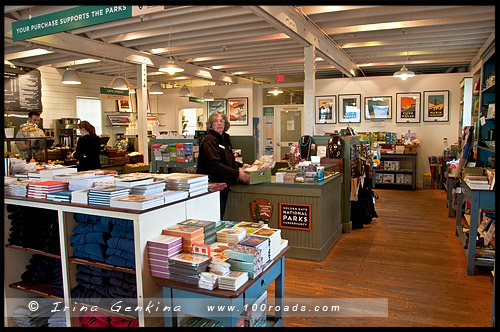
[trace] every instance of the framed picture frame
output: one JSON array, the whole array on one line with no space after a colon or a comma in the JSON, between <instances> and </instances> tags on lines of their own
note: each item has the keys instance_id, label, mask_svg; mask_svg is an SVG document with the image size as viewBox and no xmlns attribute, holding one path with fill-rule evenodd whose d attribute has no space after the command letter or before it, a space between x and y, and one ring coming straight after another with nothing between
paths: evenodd
<instances>
[{"instance_id":1,"label":"framed picture frame","mask_svg":"<svg viewBox=\"0 0 500 332\"><path fill-rule=\"evenodd\" d=\"M248 98L244 97L240 97L236 98L227 98L228 115L230 124L238 126L244 126L248 125Z\"/></svg>"},{"instance_id":2,"label":"framed picture frame","mask_svg":"<svg viewBox=\"0 0 500 332\"><path fill-rule=\"evenodd\" d=\"M222 112L227 115L226 106L226 100L224 99L218 99L211 101L207 101L207 108L208 116L215 112Z\"/></svg>"},{"instance_id":3,"label":"framed picture frame","mask_svg":"<svg viewBox=\"0 0 500 332\"><path fill-rule=\"evenodd\" d=\"M118 111L121 112L129 113L133 112L132 105L130 97L129 98L128 100L123 99L119 100L117 100L118 107Z\"/></svg>"},{"instance_id":4,"label":"framed picture frame","mask_svg":"<svg viewBox=\"0 0 500 332\"><path fill-rule=\"evenodd\" d=\"M130 119L128 115L108 115L108 118L112 125L127 125L130 123Z\"/></svg>"},{"instance_id":5,"label":"framed picture frame","mask_svg":"<svg viewBox=\"0 0 500 332\"><path fill-rule=\"evenodd\" d=\"M361 94L345 94L343 95L338 95L338 123L361 123Z\"/></svg>"},{"instance_id":6,"label":"framed picture frame","mask_svg":"<svg viewBox=\"0 0 500 332\"><path fill-rule=\"evenodd\" d=\"M424 91L424 107L423 122L445 122L449 121L449 90L442 90L438 91Z\"/></svg>"},{"instance_id":7,"label":"framed picture frame","mask_svg":"<svg viewBox=\"0 0 500 332\"><path fill-rule=\"evenodd\" d=\"M372 97L365 97L365 103L364 101L365 109L364 116L366 120L381 120L392 119L392 96L376 96Z\"/></svg>"},{"instance_id":8,"label":"framed picture frame","mask_svg":"<svg viewBox=\"0 0 500 332\"><path fill-rule=\"evenodd\" d=\"M336 95L330 96L317 96L316 99L315 124L336 124Z\"/></svg>"},{"instance_id":9,"label":"framed picture frame","mask_svg":"<svg viewBox=\"0 0 500 332\"><path fill-rule=\"evenodd\" d=\"M396 123L420 123L421 99L421 92L406 92L404 93L396 93L396 100L397 103L396 108Z\"/></svg>"},{"instance_id":10,"label":"framed picture frame","mask_svg":"<svg viewBox=\"0 0 500 332\"><path fill-rule=\"evenodd\" d=\"M158 124L159 125L160 125L159 118L156 116L147 116L147 120L148 124L150 122L157 122Z\"/></svg>"},{"instance_id":11,"label":"framed picture frame","mask_svg":"<svg viewBox=\"0 0 500 332\"><path fill-rule=\"evenodd\" d=\"M130 105L132 106L132 110L131 112L137 113L138 108L137 101L137 89L133 89L135 90L135 93L133 93L129 94ZM147 114L151 114L151 109L149 93L148 91L147 96L147 105L146 103L147 110Z\"/></svg>"}]
</instances>

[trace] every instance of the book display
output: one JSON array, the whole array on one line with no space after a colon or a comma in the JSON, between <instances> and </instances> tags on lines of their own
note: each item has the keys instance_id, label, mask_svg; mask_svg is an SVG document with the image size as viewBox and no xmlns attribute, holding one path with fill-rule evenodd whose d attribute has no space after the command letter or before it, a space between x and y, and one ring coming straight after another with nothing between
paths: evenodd
<instances>
[{"instance_id":1,"label":"book display","mask_svg":"<svg viewBox=\"0 0 500 332\"><path fill-rule=\"evenodd\" d=\"M243 245L237 244L227 249L228 262L231 266L230 267L231 271L237 271L244 272L248 273L248 278L253 279L259 275L262 271L264 266L264 259L261 254L261 250L254 247L245 246Z\"/></svg>"},{"instance_id":2,"label":"book display","mask_svg":"<svg viewBox=\"0 0 500 332\"><path fill-rule=\"evenodd\" d=\"M153 173L162 172L160 173L179 172L184 168L196 166L198 155L198 139L150 139L151 147L151 156L155 156L151 160L151 172ZM159 148L156 154L154 149L155 143Z\"/></svg>"},{"instance_id":3,"label":"book display","mask_svg":"<svg viewBox=\"0 0 500 332\"><path fill-rule=\"evenodd\" d=\"M176 281L182 282L194 285L198 285L200 277L201 272L206 272L209 264L211 260L211 257L207 257L202 255L198 255L189 253L181 253L169 258L168 257L168 261L170 274L170 279Z\"/></svg>"},{"instance_id":4,"label":"book display","mask_svg":"<svg viewBox=\"0 0 500 332\"><path fill-rule=\"evenodd\" d=\"M280 253L281 249L281 230L279 229L263 228L251 234L254 235L252 236L267 238L269 239L269 259L272 260Z\"/></svg>"},{"instance_id":5,"label":"book display","mask_svg":"<svg viewBox=\"0 0 500 332\"><path fill-rule=\"evenodd\" d=\"M148 261L150 271L152 276L164 278L169 278L170 276L168 265L168 258L174 256L178 254L182 251L182 238L180 237L164 235L160 235L147 241Z\"/></svg>"},{"instance_id":6,"label":"book display","mask_svg":"<svg viewBox=\"0 0 500 332\"><path fill-rule=\"evenodd\" d=\"M194 219L190 219L190 220L183 221L178 224L185 225L190 225L200 227L204 228L203 229L204 239L204 243L210 245L216 242L216 223L212 221L207 221Z\"/></svg>"},{"instance_id":7,"label":"book display","mask_svg":"<svg viewBox=\"0 0 500 332\"><path fill-rule=\"evenodd\" d=\"M217 242L224 242L232 244L236 244L242 240L246 237L246 228L234 227L232 228L226 228L221 230L216 233Z\"/></svg>"},{"instance_id":8,"label":"book display","mask_svg":"<svg viewBox=\"0 0 500 332\"><path fill-rule=\"evenodd\" d=\"M219 288L221 289L235 291L239 289L242 286L248 281L248 274L245 272L236 271L232 271L227 275L226 275L219 277Z\"/></svg>"},{"instance_id":9,"label":"book display","mask_svg":"<svg viewBox=\"0 0 500 332\"><path fill-rule=\"evenodd\" d=\"M166 186L168 190L188 191L190 197L194 196L208 192L208 175L197 174L181 173L171 173L162 177L166 182Z\"/></svg>"},{"instance_id":10,"label":"book display","mask_svg":"<svg viewBox=\"0 0 500 332\"><path fill-rule=\"evenodd\" d=\"M197 243L204 243L204 236L203 231L204 231L203 227L187 225L177 224L162 230L162 234L167 235L178 236L182 237L183 251L190 253L192 252L192 244Z\"/></svg>"},{"instance_id":11,"label":"book display","mask_svg":"<svg viewBox=\"0 0 500 332\"><path fill-rule=\"evenodd\" d=\"M113 207L130 209L137 210L143 210L155 207L157 206L164 205L164 199L163 195L153 195L149 196L137 195L126 195L128 196L115 197L110 199L110 206Z\"/></svg>"},{"instance_id":12,"label":"book display","mask_svg":"<svg viewBox=\"0 0 500 332\"><path fill-rule=\"evenodd\" d=\"M52 181L43 181L41 182L35 182L28 184L27 189L27 197L43 199L46 199L47 194L50 193L67 190L68 188L68 182Z\"/></svg>"},{"instance_id":13,"label":"book display","mask_svg":"<svg viewBox=\"0 0 500 332\"><path fill-rule=\"evenodd\" d=\"M110 202L111 198L115 198L119 197L128 196L130 189L128 188L120 188L113 186L106 187L97 187L89 189L88 198L88 205L97 205L110 206Z\"/></svg>"}]
</instances>

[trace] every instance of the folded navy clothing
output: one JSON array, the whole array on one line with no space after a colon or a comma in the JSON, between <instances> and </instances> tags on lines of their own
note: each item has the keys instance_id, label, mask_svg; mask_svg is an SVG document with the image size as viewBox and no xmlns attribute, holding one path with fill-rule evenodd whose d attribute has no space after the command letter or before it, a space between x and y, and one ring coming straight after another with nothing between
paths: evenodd
<instances>
[{"instance_id":1,"label":"folded navy clothing","mask_svg":"<svg viewBox=\"0 0 500 332\"><path fill-rule=\"evenodd\" d=\"M106 251L106 255L110 256L113 255L119 256L126 259L131 261L135 261L135 253L120 249L112 248L108 248Z\"/></svg>"},{"instance_id":2,"label":"folded navy clothing","mask_svg":"<svg viewBox=\"0 0 500 332\"><path fill-rule=\"evenodd\" d=\"M75 252L77 251L82 252L87 254L89 256L77 256L80 257L88 257L94 259L101 260L101 261L105 259L106 255L105 256L105 251L107 247L104 245L96 243L89 243L85 244L72 244L72 245L76 250ZM77 255L74 253L75 257Z\"/></svg>"},{"instance_id":3,"label":"folded navy clothing","mask_svg":"<svg viewBox=\"0 0 500 332\"><path fill-rule=\"evenodd\" d=\"M73 232L76 233L80 234L92 232L110 232L111 230L111 226L109 223L100 221L102 222L100 222L95 224L81 223L77 224L73 229Z\"/></svg>"},{"instance_id":4,"label":"folded navy clothing","mask_svg":"<svg viewBox=\"0 0 500 332\"><path fill-rule=\"evenodd\" d=\"M120 287L114 286L107 286L107 291L110 295L110 297L123 298L135 298L138 296L137 295L136 291L132 291L124 289Z\"/></svg>"},{"instance_id":5,"label":"folded navy clothing","mask_svg":"<svg viewBox=\"0 0 500 332\"><path fill-rule=\"evenodd\" d=\"M89 283L102 286L106 284L107 282L107 278L100 276L95 276L95 275L83 272L79 271L81 272L77 272L75 276L78 283L86 282Z\"/></svg>"},{"instance_id":6,"label":"folded navy clothing","mask_svg":"<svg viewBox=\"0 0 500 332\"><path fill-rule=\"evenodd\" d=\"M106 221L114 225L118 225L118 226L126 228L133 229L133 225L132 221L127 219L123 219L108 217L102 217L102 221Z\"/></svg>"},{"instance_id":7,"label":"folded navy clothing","mask_svg":"<svg viewBox=\"0 0 500 332\"><path fill-rule=\"evenodd\" d=\"M124 231L117 231L113 229L110 234L114 237L121 237L125 238L134 239L134 232L132 231L122 232Z\"/></svg>"},{"instance_id":8,"label":"folded navy clothing","mask_svg":"<svg viewBox=\"0 0 500 332\"><path fill-rule=\"evenodd\" d=\"M137 288L135 283L130 283L122 279L113 277L110 277L109 279L109 283L113 285L121 288L126 290L136 292Z\"/></svg>"},{"instance_id":9,"label":"folded navy clothing","mask_svg":"<svg viewBox=\"0 0 500 332\"><path fill-rule=\"evenodd\" d=\"M75 221L82 223L90 223L94 224L100 222L103 217L92 215L76 213L75 212L74 217Z\"/></svg>"},{"instance_id":10,"label":"folded navy clothing","mask_svg":"<svg viewBox=\"0 0 500 332\"><path fill-rule=\"evenodd\" d=\"M78 244L95 243L106 244L106 239L110 237L108 233L98 232L88 232L90 233L77 234L73 234L70 238L71 245Z\"/></svg>"},{"instance_id":11,"label":"folded navy clothing","mask_svg":"<svg viewBox=\"0 0 500 332\"><path fill-rule=\"evenodd\" d=\"M134 252L134 241L131 239L116 237L112 237L107 240L108 247L112 248L126 250L132 252Z\"/></svg>"},{"instance_id":12,"label":"folded navy clothing","mask_svg":"<svg viewBox=\"0 0 500 332\"><path fill-rule=\"evenodd\" d=\"M136 276L133 274L122 272L121 271L109 270L108 274L110 278L112 277L118 279L122 279L127 282L135 285L136 281Z\"/></svg>"},{"instance_id":13,"label":"folded navy clothing","mask_svg":"<svg viewBox=\"0 0 500 332\"><path fill-rule=\"evenodd\" d=\"M132 231L133 233L133 225L131 222L130 225L125 227L121 226L117 224L114 224L112 228L113 231L122 232L128 232Z\"/></svg>"},{"instance_id":14,"label":"folded navy clothing","mask_svg":"<svg viewBox=\"0 0 500 332\"><path fill-rule=\"evenodd\" d=\"M135 268L135 261L131 261L123 258L119 256L113 255L112 256L108 256L105 260L106 263L117 266L129 268Z\"/></svg>"},{"instance_id":15,"label":"folded navy clothing","mask_svg":"<svg viewBox=\"0 0 500 332\"><path fill-rule=\"evenodd\" d=\"M77 264L77 270L85 273L95 275L93 276L98 276L107 277L110 270L104 269L94 266L79 264Z\"/></svg>"},{"instance_id":16,"label":"folded navy clothing","mask_svg":"<svg viewBox=\"0 0 500 332\"><path fill-rule=\"evenodd\" d=\"M60 272L57 274L62 274L61 268L57 270L53 268L57 265L56 264L57 258L50 257L34 254L29 263L26 267L26 271L21 275L21 279L26 282L48 283L52 282L55 278L54 270Z\"/></svg>"},{"instance_id":17,"label":"folded navy clothing","mask_svg":"<svg viewBox=\"0 0 500 332\"><path fill-rule=\"evenodd\" d=\"M104 258L99 256L95 256L92 254L79 250L75 250L73 253L73 254L75 257L88 258L93 259L99 261L105 261L105 259Z\"/></svg>"}]
</instances>

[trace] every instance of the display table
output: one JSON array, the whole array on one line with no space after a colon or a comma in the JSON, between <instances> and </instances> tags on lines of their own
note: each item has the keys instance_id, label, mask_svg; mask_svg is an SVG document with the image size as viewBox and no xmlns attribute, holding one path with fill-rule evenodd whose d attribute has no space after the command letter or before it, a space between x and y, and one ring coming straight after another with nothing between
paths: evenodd
<instances>
[{"instance_id":1,"label":"display table","mask_svg":"<svg viewBox=\"0 0 500 332\"><path fill-rule=\"evenodd\" d=\"M275 282L275 307L279 306L280 310L276 310L273 317L268 317L268 326L283 327L285 322L283 321L284 315L283 305L284 297L284 280L285 254L289 251L289 246L281 252L267 268L256 279L250 279L241 287L236 291L222 290L220 289L208 290L189 284L162 278L154 278L157 283L163 287L164 306L172 308L179 306L181 313L199 317L208 318L220 321L224 327L235 327L237 323L241 318L240 315L245 309L245 305L251 306L254 302L267 288L273 282ZM175 311L171 310L164 310L165 327L177 327L177 315ZM207 309L206 305L215 306L234 306L234 310L223 312L214 312Z\"/></svg>"},{"instance_id":2,"label":"display table","mask_svg":"<svg viewBox=\"0 0 500 332\"><path fill-rule=\"evenodd\" d=\"M452 175L448 175L447 178L446 184L447 200L448 213L448 217L452 218L454 216L453 213L456 212L456 207L454 207L453 200L453 194L454 185L456 178L456 177Z\"/></svg>"},{"instance_id":3,"label":"display table","mask_svg":"<svg viewBox=\"0 0 500 332\"><path fill-rule=\"evenodd\" d=\"M266 199L272 206L272 211L269 223L270 228L281 228L281 238L287 239L290 250L286 257L310 260L321 261L342 235L342 200L341 191L344 174L340 173L327 178L321 183L276 183L273 175L271 182L252 185L233 185L229 195L224 219L235 221L253 221L250 204L257 199ZM280 203L290 205L295 204L309 206L310 214L310 229L298 228L280 227Z\"/></svg>"}]
</instances>

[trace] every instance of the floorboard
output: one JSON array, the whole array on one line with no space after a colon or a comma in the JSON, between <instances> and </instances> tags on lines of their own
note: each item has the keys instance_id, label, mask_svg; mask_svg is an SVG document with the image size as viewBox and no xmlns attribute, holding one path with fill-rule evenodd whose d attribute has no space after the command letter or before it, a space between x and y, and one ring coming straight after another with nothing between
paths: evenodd
<instances>
[{"instance_id":1,"label":"floorboard","mask_svg":"<svg viewBox=\"0 0 500 332\"><path fill-rule=\"evenodd\" d=\"M466 274L466 258L459 239L455 234L455 219L447 217L446 194L443 190L422 189L414 191L382 189L374 189L379 197L375 206L378 217L363 228L344 234L323 260L318 262L286 258L285 273L285 299L310 298L388 298L388 317L295 317L290 314L285 314L285 326L295 327L491 327L492 294L493 287L490 269L482 267L474 277Z\"/></svg>"}]
</instances>

